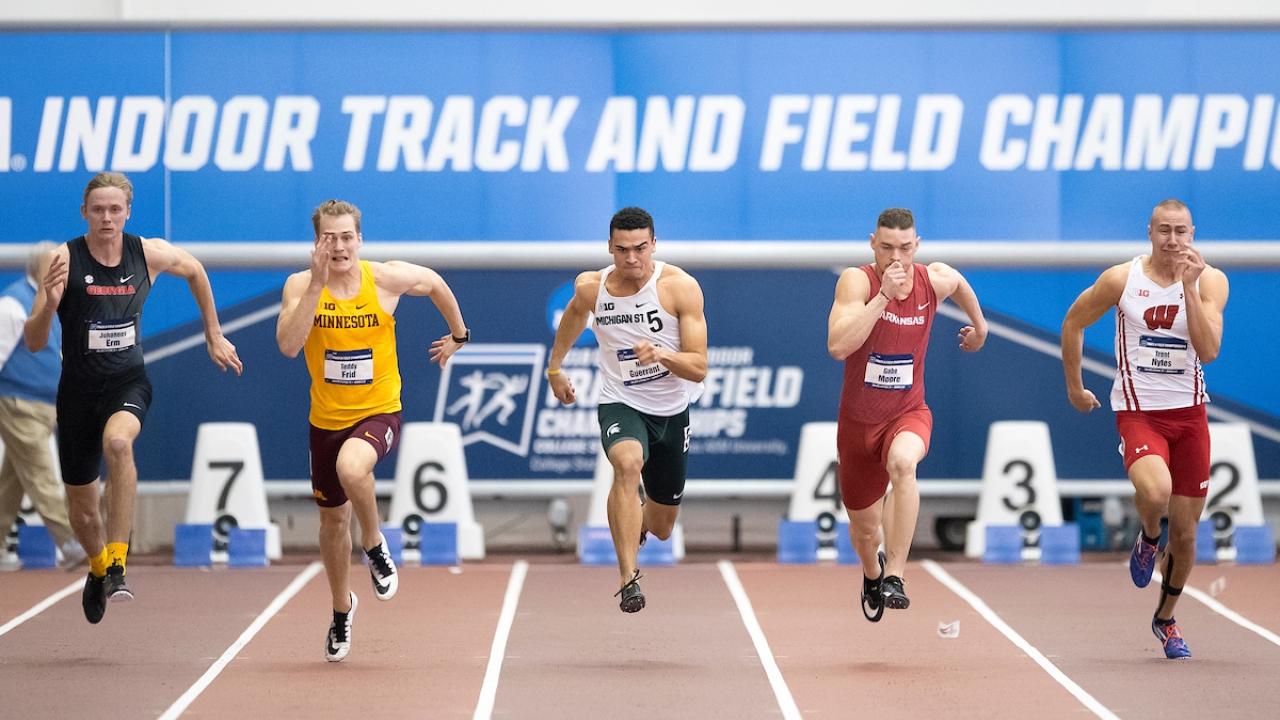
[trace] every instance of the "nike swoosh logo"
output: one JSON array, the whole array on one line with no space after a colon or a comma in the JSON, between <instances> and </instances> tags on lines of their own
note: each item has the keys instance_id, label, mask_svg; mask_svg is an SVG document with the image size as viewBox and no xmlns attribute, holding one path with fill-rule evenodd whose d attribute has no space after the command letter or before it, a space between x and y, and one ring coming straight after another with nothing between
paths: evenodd
<instances>
[{"instance_id":1,"label":"nike swoosh logo","mask_svg":"<svg viewBox=\"0 0 1280 720\"><path fill-rule=\"evenodd\" d=\"M128 276L120 279L120 283L123 284L128 283L134 276L134 274L132 274Z\"/></svg>"},{"instance_id":2,"label":"nike swoosh logo","mask_svg":"<svg viewBox=\"0 0 1280 720\"><path fill-rule=\"evenodd\" d=\"M356 310L358 310L362 309L367 306L368 302L364 304L356 305Z\"/></svg>"},{"instance_id":3,"label":"nike swoosh logo","mask_svg":"<svg viewBox=\"0 0 1280 720\"><path fill-rule=\"evenodd\" d=\"M636 306L638 308L645 306L645 305L649 304L647 300L646 302L641 303L637 303Z\"/></svg>"},{"instance_id":4,"label":"nike swoosh logo","mask_svg":"<svg viewBox=\"0 0 1280 720\"><path fill-rule=\"evenodd\" d=\"M141 409L141 406L132 403L126 402L124 402L123 405L125 407L130 407L138 409Z\"/></svg>"},{"instance_id":5,"label":"nike swoosh logo","mask_svg":"<svg viewBox=\"0 0 1280 720\"><path fill-rule=\"evenodd\" d=\"M927 302L918 306L917 310L924 310L931 303Z\"/></svg>"},{"instance_id":6,"label":"nike swoosh logo","mask_svg":"<svg viewBox=\"0 0 1280 720\"><path fill-rule=\"evenodd\" d=\"M379 441L367 431L365 431L364 434L365 436L376 443Z\"/></svg>"}]
</instances>

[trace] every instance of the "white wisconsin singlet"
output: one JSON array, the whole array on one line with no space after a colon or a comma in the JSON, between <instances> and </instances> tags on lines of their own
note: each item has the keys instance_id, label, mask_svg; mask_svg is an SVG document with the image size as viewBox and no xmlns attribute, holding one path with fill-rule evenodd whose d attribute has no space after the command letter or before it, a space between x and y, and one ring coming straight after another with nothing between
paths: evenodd
<instances>
[{"instance_id":1,"label":"white wisconsin singlet","mask_svg":"<svg viewBox=\"0 0 1280 720\"><path fill-rule=\"evenodd\" d=\"M650 280L634 295L619 297L611 295L606 288L606 278L616 269L612 265L601 270L599 289L594 310L593 330L599 344L601 377L600 402L620 402L644 413L668 417L682 412L691 403L691 387L696 385L682 379L660 364L640 364L632 348L648 342L676 352L681 349L678 319L664 309L658 299L657 283L666 264L658 261Z\"/></svg>"},{"instance_id":2,"label":"white wisconsin singlet","mask_svg":"<svg viewBox=\"0 0 1280 720\"><path fill-rule=\"evenodd\" d=\"M1143 272L1144 256L1138 256L1131 263L1127 281L1117 308L1117 326L1115 344L1117 370L1111 394L1112 410L1162 410L1188 407L1209 402L1204 383L1202 368L1189 336L1182 282L1176 282L1167 287L1160 287Z\"/></svg>"}]
</instances>

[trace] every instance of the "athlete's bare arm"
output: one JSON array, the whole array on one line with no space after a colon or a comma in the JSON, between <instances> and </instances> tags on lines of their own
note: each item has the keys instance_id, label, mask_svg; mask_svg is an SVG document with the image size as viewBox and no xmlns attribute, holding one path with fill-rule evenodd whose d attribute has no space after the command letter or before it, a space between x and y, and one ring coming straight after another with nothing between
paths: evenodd
<instances>
[{"instance_id":1,"label":"athlete's bare arm","mask_svg":"<svg viewBox=\"0 0 1280 720\"><path fill-rule=\"evenodd\" d=\"M699 284L694 278L679 268L668 265L658 283L659 302L676 316L679 324L681 346L679 351L673 351L650 343L634 347L637 359L642 364L660 363L678 377L693 382L701 382L705 377L707 370L707 329L704 311L704 297Z\"/></svg>"},{"instance_id":2,"label":"athlete's bare arm","mask_svg":"<svg viewBox=\"0 0 1280 720\"><path fill-rule=\"evenodd\" d=\"M1081 412L1088 412L1101 406L1093 392L1084 387L1081 372L1084 330L1098 320L1110 308L1116 306L1121 298L1129 270L1129 262L1110 267L1103 272L1096 282L1080 294L1070 307L1063 322L1061 334L1061 350L1068 398L1073 406Z\"/></svg>"},{"instance_id":3,"label":"athlete's bare arm","mask_svg":"<svg viewBox=\"0 0 1280 720\"><path fill-rule=\"evenodd\" d=\"M585 329L599 292L600 278L600 271L588 271L582 273L575 279L574 294L562 314L548 362L548 381L554 396L564 404L572 404L575 399L575 390L568 376L559 371L564 358L574 343Z\"/></svg>"},{"instance_id":4,"label":"athlete's bare arm","mask_svg":"<svg viewBox=\"0 0 1280 720\"><path fill-rule=\"evenodd\" d=\"M312 328L315 310L328 279L330 257L336 238L330 233L318 238L311 254L311 264L308 270L291 275L286 281L283 290L282 302L276 333L278 347L284 355L290 358L296 357L304 346Z\"/></svg>"},{"instance_id":5,"label":"athlete's bare arm","mask_svg":"<svg viewBox=\"0 0 1280 720\"><path fill-rule=\"evenodd\" d=\"M54 316L64 294L69 268L69 251L65 243L53 250L50 265L37 291L32 310L24 326L24 341L30 351L37 352L47 345Z\"/></svg>"},{"instance_id":6,"label":"athlete's bare arm","mask_svg":"<svg viewBox=\"0 0 1280 720\"><path fill-rule=\"evenodd\" d=\"M400 295L421 296L429 297L448 325L449 333L432 342L429 352L430 361L444 367L448 360L464 344L454 341L452 337L464 337L468 331L457 301L451 289L441 276L430 268L402 261L390 261L385 263L371 263L377 287L398 299ZM384 303L384 311L394 313L394 303Z\"/></svg>"},{"instance_id":7,"label":"athlete's bare arm","mask_svg":"<svg viewBox=\"0 0 1280 720\"><path fill-rule=\"evenodd\" d=\"M834 359L843 361L863 345L888 303L888 297L881 291L874 298L870 298L870 281L860 268L847 268L842 273L837 283L833 305L829 315L828 332L828 351Z\"/></svg>"},{"instance_id":8,"label":"athlete's bare arm","mask_svg":"<svg viewBox=\"0 0 1280 720\"><path fill-rule=\"evenodd\" d=\"M988 335L988 327L976 294L961 273L945 263L935 262L927 266L931 283L939 302L949 298L967 314L971 324L962 328L959 332L959 346L963 351L976 352L982 348Z\"/></svg>"},{"instance_id":9,"label":"athlete's bare arm","mask_svg":"<svg viewBox=\"0 0 1280 720\"><path fill-rule=\"evenodd\" d=\"M1192 344L1200 361L1206 364L1212 362L1219 354L1223 331L1223 313L1229 293L1229 284L1223 272L1206 264L1196 248L1188 248L1186 257L1175 265L1175 271L1180 270L1184 289L1183 294L1187 312L1188 333Z\"/></svg>"},{"instance_id":10,"label":"athlete's bare arm","mask_svg":"<svg viewBox=\"0 0 1280 720\"><path fill-rule=\"evenodd\" d=\"M187 281L190 291L198 306L203 323L208 354L213 362L225 372L229 368L235 370L239 376L244 368L233 344L223 335L210 282L202 263L187 251L162 239L144 239L142 243L149 274L153 280L159 273L166 272Z\"/></svg>"}]
</instances>

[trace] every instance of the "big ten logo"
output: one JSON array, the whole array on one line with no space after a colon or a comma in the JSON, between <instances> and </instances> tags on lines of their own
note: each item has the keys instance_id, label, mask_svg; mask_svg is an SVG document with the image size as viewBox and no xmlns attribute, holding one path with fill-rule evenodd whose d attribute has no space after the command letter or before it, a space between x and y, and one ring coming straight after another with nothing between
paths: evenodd
<instances>
[{"instance_id":1,"label":"big ten logo","mask_svg":"<svg viewBox=\"0 0 1280 720\"><path fill-rule=\"evenodd\" d=\"M1010 511L1018 514L1018 524L1021 529L1024 549L1039 547L1042 518L1036 509L1037 493L1032 481L1035 475L1033 467L1027 460L1015 459L1006 463L1002 469L1002 474L1007 478L1017 478L1012 487L1012 492L1002 497L1002 504Z\"/></svg>"},{"instance_id":2,"label":"big ten logo","mask_svg":"<svg viewBox=\"0 0 1280 720\"><path fill-rule=\"evenodd\" d=\"M213 526L213 552L223 553L227 552L230 529L238 527L238 520L228 509L229 498L235 483L245 467L244 461L210 461L207 466L211 472L227 471L227 476L223 483L218 495Z\"/></svg>"},{"instance_id":3,"label":"big ten logo","mask_svg":"<svg viewBox=\"0 0 1280 720\"><path fill-rule=\"evenodd\" d=\"M819 549L835 548L837 540L836 531L839 519L838 514L843 508L842 494L838 474L838 461L831 461L817 479L812 491L812 497L820 509L815 518L817 527ZM823 506L829 504L829 509Z\"/></svg>"},{"instance_id":4,"label":"big ten logo","mask_svg":"<svg viewBox=\"0 0 1280 720\"><path fill-rule=\"evenodd\" d=\"M327 311L336 311L336 303L330 302L324 302L323 305L323 309Z\"/></svg>"},{"instance_id":5,"label":"big ten logo","mask_svg":"<svg viewBox=\"0 0 1280 720\"><path fill-rule=\"evenodd\" d=\"M446 474L444 465L436 461L427 461L420 464L415 470L413 478L413 502L417 512L410 513L403 518L401 525L404 550L420 550L421 536L423 524L430 521L433 516L441 515L448 507L449 493L444 481Z\"/></svg>"},{"instance_id":6,"label":"big ten logo","mask_svg":"<svg viewBox=\"0 0 1280 720\"><path fill-rule=\"evenodd\" d=\"M1228 461L1219 461L1210 467L1210 483L1215 485L1218 478L1226 479L1226 486L1209 496L1204 512L1212 523L1215 548L1221 549L1232 547L1235 524L1235 516L1241 511L1241 505L1233 496L1241 481L1241 472L1237 465Z\"/></svg>"}]
</instances>

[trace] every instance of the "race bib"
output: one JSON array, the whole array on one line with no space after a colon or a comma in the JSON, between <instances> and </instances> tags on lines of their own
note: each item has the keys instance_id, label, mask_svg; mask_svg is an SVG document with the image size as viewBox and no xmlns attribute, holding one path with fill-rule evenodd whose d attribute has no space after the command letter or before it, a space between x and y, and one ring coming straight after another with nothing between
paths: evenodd
<instances>
[{"instance_id":1,"label":"race bib","mask_svg":"<svg viewBox=\"0 0 1280 720\"><path fill-rule=\"evenodd\" d=\"M124 351L133 347L136 343L136 325L133 319L127 320L93 321L88 322L86 348L89 353L104 353Z\"/></svg>"},{"instance_id":2,"label":"race bib","mask_svg":"<svg viewBox=\"0 0 1280 720\"><path fill-rule=\"evenodd\" d=\"M865 385L873 388L891 390L908 390L912 387L913 379L913 358L912 354L896 355L886 355L871 353L868 359L864 379Z\"/></svg>"},{"instance_id":3,"label":"race bib","mask_svg":"<svg viewBox=\"0 0 1280 720\"><path fill-rule=\"evenodd\" d=\"M657 363L645 365L639 362L633 348L624 348L616 351L622 379L625 386L634 386L650 382L670 375L670 370Z\"/></svg>"},{"instance_id":4,"label":"race bib","mask_svg":"<svg viewBox=\"0 0 1280 720\"><path fill-rule=\"evenodd\" d=\"M330 384L353 385L365 385L373 383L374 372L373 353L371 349L339 351L325 349L324 378L326 383Z\"/></svg>"},{"instance_id":5,"label":"race bib","mask_svg":"<svg viewBox=\"0 0 1280 720\"><path fill-rule=\"evenodd\" d=\"M1131 361L1133 365L1139 372L1165 374L1184 374L1186 369L1188 344L1186 340L1175 338L1151 336L1141 336L1138 349Z\"/></svg>"}]
</instances>

